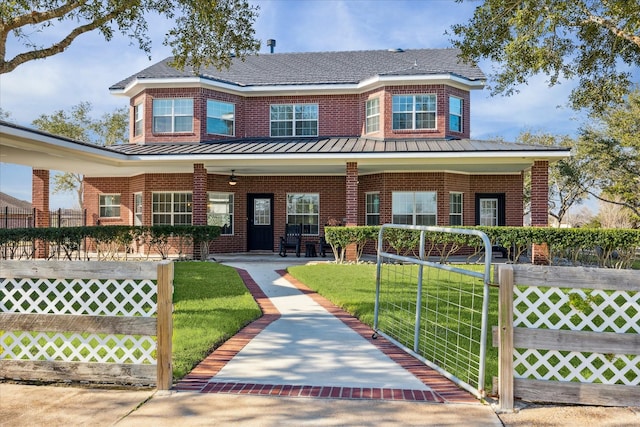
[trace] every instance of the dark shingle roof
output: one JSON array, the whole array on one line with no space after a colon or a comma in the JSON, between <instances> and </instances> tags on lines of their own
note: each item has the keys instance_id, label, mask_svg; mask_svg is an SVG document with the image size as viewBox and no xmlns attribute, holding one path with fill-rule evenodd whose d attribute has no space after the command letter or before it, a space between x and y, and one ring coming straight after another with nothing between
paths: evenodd
<instances>
[{"instance_id":1,"label":"dark shingle roof","mask_svg":"<svg viewBox=\"0 0 640 427\"><path fill-rule=\"evenodd\" d=\"M460 50L449 48L447 49L412 49L399 52L391 50L263 54L249 56L243 61L235 57L230 68L226 70L218 70L212 67L201 69L198 75L203 78L243 87L250 86L346 84L354 84L376 76L388 76L452 74L471 81L485 80L485 76L477 66L463 63L458 57ZM111 90L123 89L133 80L181 78L194 77L194 72L190 67L182 71L173 68L168 65L172 58L167 58L111 86Z\"/></svg>"},{"instance_id":2,"label":"dark shingle roof","mask_svg":"<svg viewBox=\"0 0 640 427\"><path fill-rule=\"evenodd\" d=\"M190 155L287 154L347 154L370 153L447 153L480 152L557 151L569 151L560 147L529 145L495 141L437 139L419 139L379 140L355 137L334 137L330 138L300 138L296 139L286 138L282 139L262 138L214 141L197 144L167 144L163 143L142 145L128 144L108 147L111 150L130 155Z\"/></svg>"}]
</instances>

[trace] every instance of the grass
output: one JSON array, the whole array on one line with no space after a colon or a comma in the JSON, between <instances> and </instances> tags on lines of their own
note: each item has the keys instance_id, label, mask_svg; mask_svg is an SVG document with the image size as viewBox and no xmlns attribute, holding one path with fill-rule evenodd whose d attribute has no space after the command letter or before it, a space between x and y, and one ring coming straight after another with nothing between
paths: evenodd
<instances>
[{"instance_id":1,"label":"grass","mask_svg":"<svg viewBox=\"0 0 640 427\"><path fill-rule=\"evenodd\" d=\"M261 311L234 268L215 263L193 262L176 262L174 274L174 297L173 372L174 379L182 378L213 350L253 320L261 316Z\"/></svg>"},{"instance_id":2,"label":"grass","mask_svg":"<svg viewBox=\"0 0 640 427\"><path fill-rule=\"evenodd\" d=\"M375 265L368 264L348 265L326 264L294 266L288 268L289 273L312 289L325 297L369 326L373 326L375 297L376 269ZM489 331L487 338L487 349L485 387L490 389L492 376L497 376L498 366L498 359L497 348L491 347L491 335ZM407 305L407 299L412 304L415 299L415 289L407 293L407 287L402 286L392 295L384 295L391 300L391 307ZM497 325L498 313L498 299L497 290L492 288L490 292L489 325ZM412 322L413 318L407 318L407 312L399 309L389 314L389 319L384 318L381 310L379 324L383 326L385 321L393 320L401 322L405 320ZM412 348L413 336L413 330L399 328L393 331L398 332L394 338ZM434 286L424 291L432 295L439 294L438 298L445 297L446 292ZM468 332L461 329L455 321L456 325L450 324L445 326L446 330L458 330L463 335ZM452 372L462 379L471 383L471 378L467 378L463 372ZM467 305L466 298L471 296L464 296L461 305ZM404 287L404 291L398 290Z\"/></svg>"}]
</instances>

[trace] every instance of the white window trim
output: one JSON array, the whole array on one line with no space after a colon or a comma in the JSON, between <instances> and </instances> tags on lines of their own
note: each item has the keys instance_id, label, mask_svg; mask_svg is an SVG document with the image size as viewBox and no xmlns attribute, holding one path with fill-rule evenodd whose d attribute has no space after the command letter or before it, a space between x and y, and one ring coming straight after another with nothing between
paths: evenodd
<instances>
[{"instance_id":1,"label":"white window trim","mask_svg":"<svg viewBox=\"0 0 640 427\"><path fill-rule=\"evenodd\" d=\"M144 103L140 103L134 105L134 137L140 136L144 134ZM139 122L140 124L140 130L141 131L137 132Z\"/></svg>"},{"instance_id":2,"label":"white window trim","mask_svg":"<svg viewBox=\"0 0 640 427\"><path fill-rule=\"evenodd\" d=\"M438 99L437 94L433 93L424 93L422 94L396 94L392 96L392 102L391 123L393 131L406 131L427 130L431 131L433 130L437 130L438 114L437 107L438 109ZM400 97L402 96L409 97L413 97L412 112L411 110L412 118L412 128L397 128L393 127L393 121L394 114L404 114L410 112L400 112L402 111L395 112L393 109L393 97ZM416 96L427 96L434 97L435 101L435 109L432 111L416 111ZM434 128L416 128L416 113L434 113Z\"/></svg>"},{"instance_id":3,"label":"white window trim","mask_svg":"<svg viewBox=\"0 0 640 427\"><path fill-rule=\"evenodd\" d=\"M319 105L316 103L295 103L291 104L271 104L269 108L269 123L270 129L269 133L271 138L280 138L303 137L315 137L319 135L319 129L320 123L319 116L320 114L319 109ZM316 122L316 133L313 135L296 135L296 121L311 121L309 120L296 120L296 110L295 112L297 106L306 106L309 105L316 106L317 113ZM275 106L279 107L282 106L291 106L293 110L292 119L290 120L272 120L270 116L271 114L271 107ZM275 122L279 123L286 122L290 122L292 125L292 135L279 135L275 136L271 133L273 132L272 125Z\"/></svg>"},{"instance_id":4,"label":"white window trim","mask_svg":"<svg viewBox=\"0 0 640 427\"><path fill-rule=\"evenodd\" d=\"M464 193L462 192L453 191L449 193L450 195L449 204L450 202L449 213L449 223L451 226L451 216L459 216L460 218L460 226L464 226ZM460 195L460 213L452 213L451 208L451 195Z\"/></svg>"},{"instance_id":5,"label":"white window trim","mask_svg":"<svg viewBox=\"0 0 640 427\"><path fill-rule=\"evenodd\" d=\"M451 116L455 116L459 117L460 129L461 130L455 130L451 128L451 120L449 116L449 130L453 132L462 133L463 133L464 129L463 115L464 109L464 99L456 96L451 96L448 98L452 98L459 99L460 101L461 110L459 114L457 113L452 113L450 107L450 101L449 104L449 115Z\"/></svg>"},{"instance_id":6,"label":"white window trim","mask_svg":"<svg viewBox=\"0 0 640 427\"><path fill-rule=\"evenodd\" d=\"M187 214L191 216L191 220L190 224L177 224L180 225L192 225L193 221L193 209L189 212L175 212L174 208L175 206L175 195L180 194L188 194L192 196L192 200L191 203L193 208L193 193L189 191L158 191L152 192L151 205L151 215L152 225L168 225L175 226L175 216L178 215L187 215ZM162 212L156 213L154 210L154 194L171 194L171 212ZM160 215L171 215L171 224L155 224L155 214Z\"/></svg>"},{"instance_id":7,"label":"white window trim","mask_svg":"<svg viewBox=\"0 0 640 427\"><path fill-rule=\"evenodd\" d=\"M368 218L370 217L374 217L374 216L378 218L377 225L380 225L380 192L366 192L365 195L365 225L369 224ZM368 209L369 205L367 199L369 195L377 195L378 197L378 212L376 213L370 213Z\"/></svg>"},{"instance_id":8,"label":"white window trim","mask_svg":"<svg viewBox=\"0 0 640 427\"><path fill-rule=\"evenodd\" d=\"M399 193L405 193L412 194L413 199L412 206L412 213L411 211L412 220L411 225L416 225L416 220L418 216L434 216L434 224L432 225L438 226L438 198L437 191L433 190L426 190L424 191L392 191L392 223L394 223L393 219L396 214L394 211L393 200L393 195ZM427 213L416 213L416 193L431 193L435 195L435 211ZM408 215L408 213L401 213L397 215Z\"/></svg>"},{"instance_id":9,"label":"white window trim","mask_svg":"<svg viewBox=\"0 0 640 427\"><path fill-rule=\"evenodd\" d=\"M366 134L378 132L380 131L380 97L375 97L377 98L372 98L367 100L365 104L365 132ZM373 101L377 101L377 113L369 115L369 103L375 102ZM375 130L369 130L369 120L377 117L377 125Z\"/></svg>"},{"instance_id":10,"label":"white window trim","mask_svg":"<svg viewBox=\"0 0 640 427\"><path fill-rule=\"evenodd\" d=\"M231 224L230 225L231 233L223 233L221 228L221 236L233 236L235 232L234 221L235 223L235 194L231 192L211 191L207 193L208 200L207 213L207 223L209 223L209 215L216 215L210 211L210 206L213 204L209 202L213 194L223 194L231 197L231 201L226 203L225 202L225 206L230 204L230 211L229 215Z\"/></svg>"},{"instance_id":11,"label":"white window trim","mask_svg":"<svg viewBox=\"0 0 640 427\"><path fill-rule=\"evenodd\" d=\"M143 192L137 192L133 194L133 220L134 226L141 226L145 223L143 221L144 203ZM140 198L140 206L138 211L138 206L137 201L138 195ZM139 224L136 224L138 216L138 214L140 219Z\"/></svg>"},{"instance_id":12,"label":"white window trim","mask_svg":"<svg viewBox=\"0 0 640 427\"><path fill-rule=\"evenodd\" d=\"M236 111L236 104L230 102L222 101L215 99L207 99L206 110L206 116L205 129L208 134L214 135L231 136L235 136L235 132L236 118L235 119ZM222 104L231 105L233 108L232 130L230 134L222 133L210 133L207 128L208 124L208 119L211 118L219 119L223 119L222 117L210 116L209 113L209 101L210 101Z\"/></svg>"},{"instance_id":13,"label":"white window trim","mask_svg":"<svg viewBox=\"0 0 640 427\"><path fill-rule=\"evenodd\" d=\"M303 233L303 235L314 236L318 236L320 231L320 226L319 222L320 216L320 193L306 193L297 192L293 193L286 193L286 213L287 223L293 223L289 221L289 215L296 216L307 215L305 216L315 215L316 219L316 224L307 224L310 225L315 225L318 231L315 233ZM317 214L301 213L301 214L289 212L289 196L293 196L291 195L315 196L317 200ZM304 229L304 225L308 225L303 223L303 231ZM300 223L298 222L292 222L295 223Z\"/></svg>"},{"instance_id":14,"label":"white window trim","mask_svg":"<svg viewBox=\"0 0 640 427\"><path fill-rule=\"evenodd\" d=\"M194 126L193 122L194 116L194 102L193 98L183 98L157 98L153 99L152 104L152 125L153 133L157 134L186 133L192 133ZM171 115L156 115L155 110L153 107L153 102L162 100L171 100L172 102ZM192 104L192 109L190 115L184 114L175 114L175 100L191 100ZM163 132L156 130L155 123L155 117L171 117L171 130ZM191 117L191 129L187 130L175 131L175 119L178 117Z\"/></svg>"},{"instance_id":15,"label":"white window trim","mask_svg":"<svg viewBox=\"0 0 640 427\"><path fill-rule=\"evenodd\" d=\"M121 218L121 193L104 193L99 195L99 209L98 213L100 218ZM103 216L102 214L103 208L108 208L117 209L117 215ZM106 204L104 198L107 197L113 197L117 196L119 201L117 204Z\"/></svg>"}]
</instances>

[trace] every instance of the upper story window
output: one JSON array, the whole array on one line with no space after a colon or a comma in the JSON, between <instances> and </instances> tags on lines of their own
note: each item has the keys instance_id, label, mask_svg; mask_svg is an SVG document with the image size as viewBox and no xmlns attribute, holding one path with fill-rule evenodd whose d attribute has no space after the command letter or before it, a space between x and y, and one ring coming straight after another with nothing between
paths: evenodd
<instances>
[{"instance_id":1,"label":"upper story window","mask_svg":"<svg viewBox=\"0 0 640 427\"><path fill-rule=\"evenodd\" d=\"M392 103L392 110L393 130L436 129L436 95L394 95Z\"/></svg>"},{"instance_id":2,"label":"upper story window","mask_svg":"<svg viewBox=\"0 0 640 427\"><path fill-rule=\"evenodd\" d=\"M105 218L120 218L120 194L101 194L99 197L99 216Z\"/></svg>"},{"instance_id":3,"label":"upper story window","mask_svg":"<svg viewBox=\"0 0 640 427\"><path fill-rule=\"evenodd\" d=\"M193 99L189 98L178 98L174 99L153 99L153 133L168 133L193 132Z\"/></svg>"},{"instance_id":4,"label":"upper story window","mask_svg":"<svg viewBox=\"0 0 640 427\"><path fill-rule=\"evenodd\" d=\"M436 225L437 219L437 193L433 191L426 192L392 192L392 212L394 224L417 225L424 225L429 226Z\"/></svg>"},{"instance_id":5,"label":"upper story window","mask_svg":"<svg viewBox=\"0 0 640 427\"><path fill-rule=\"evenodd\" d=\"M188 192L181 192L171 193L160 192L152 194L152 225L192 225L192 193Z\"/></svg>"},{"instance_id":6,"label":"upper story window","mask_svg":"<svg viewBox=\"0 0 640 427\"><path fill-rule=\"evenodd\" d=\"M206 130L208 134L215 134L233 136L234 134L235 110L235 105L233 104L209 99L207 102L207 115Z\"/></svg>"},{"instance_id":7,"label":"upper story window","mask_svg":"<svg viewBox=\"0 0 640 427\"><path fill-rule=\"evenodd\" d=\"M463 132L463 123L462 119L463 109L463 100L459 98L455 97L449 97L449 127L451 131L458 132Z\"/></svg>"},{"instance_id":8,"label":"upper story window","mask_svg":"<svg viewBox=\"0 0 640 427\"><path fill-rule=\"evenodd\" d=\"M139 136L143 134L144 112L144 106L142 103L134 106L134 136Z\"/></svg>"},{"instance_id":9,"label":"upper story window","mask_svg":"<svg viewBox=\"0 0 640 427\"><path fill-rule=\"evenodd\" d=\"M286 104L284 105L270 105L270 121L271 131L270 133L272 137L301 136L318 136L318 104Z\"/></svg>"},{"instance_id":10,"label":"upper story window","mask_svg":"<svg viewBox=\"0 0 640 427\"><path fill-rule=\"evenodd\" d=\"M379 131L380 125L380 119L379 98L375 98L367 101L366 104L366 133L370 133Z\"/></svg>"}]
</instances>

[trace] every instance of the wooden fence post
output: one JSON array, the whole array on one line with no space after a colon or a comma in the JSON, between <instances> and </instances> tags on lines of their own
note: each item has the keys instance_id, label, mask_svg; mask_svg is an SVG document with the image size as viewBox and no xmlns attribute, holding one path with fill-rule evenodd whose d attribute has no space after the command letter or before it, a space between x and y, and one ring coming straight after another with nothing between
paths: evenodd
<instances>
[{"instance_id":1,"label":"wooden fence post","mask_svg":"<svg viewBox=\"0 0 640 427\"><path fill-rule=\"evenodd\" d=\"M157 296L157 390L169 390L172 385L172 338L173 326L172 322L173 304L173 285L174 269L173 262L163 262L158 265L157 272L157 285L158 289Z\"/></svg>"},{"instance_id":2,"label":"wooden fence post","mask_svg":"<svg viewBox=\"0 0 640 427\"><path fill-rule=\"evenodd\" d=\"M499 265L499 272L499 365L498 377L499 411L505 412L512 411L514 407L513 348L513 299L514 273L512 265Z\"/></svg>"}]
</instances>

